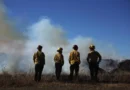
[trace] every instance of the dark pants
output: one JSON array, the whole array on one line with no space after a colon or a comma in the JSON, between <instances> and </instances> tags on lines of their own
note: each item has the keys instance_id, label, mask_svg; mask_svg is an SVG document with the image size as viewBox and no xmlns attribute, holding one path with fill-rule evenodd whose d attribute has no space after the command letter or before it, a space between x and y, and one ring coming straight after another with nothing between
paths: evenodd
<instances>
[{"instance_id":1,"label":"dark pants","mask_svg":"<svg viewBox=\"0 0 130 90\"><path fill-rule=\"evenodd\" d=\"M61 74L62 68L62 64L60 63L55 63L55 72L57 80L59 80Z\"/></svg>"},{"instance_id":2,"label":"dark pants","mask_svg":"<svg viewBox=\"0 0 130 90\"><path fill-rule=\"evenodd\" d=\"M89 63L90 74L91 76L91 80L97 80L98 71L99 69L99 65L96 63Z\"/></svg>"},{"instance_id":3,"label":"dark pants","mask_svg":"<svg viewBox=\"0 0 130 90\"><path fill-rule=\"evenodd\" d=\"M44 65L38 64L36 64L35 67L35 79L34 77L35 81L40 81L41 79L41 77Z\"/></svg>"},{"instance_id":4,"label":"dark pants","mask_svg":"<svg viewBox=\"0 0 130 90\"><path fill-rule=\"evenodd\" d=\"M78 77L79 67L79 63L76 63L70 66L70 80L73 80L73 75L75 70L75 77L77 78Z\"/></svg>"}]
</instances>

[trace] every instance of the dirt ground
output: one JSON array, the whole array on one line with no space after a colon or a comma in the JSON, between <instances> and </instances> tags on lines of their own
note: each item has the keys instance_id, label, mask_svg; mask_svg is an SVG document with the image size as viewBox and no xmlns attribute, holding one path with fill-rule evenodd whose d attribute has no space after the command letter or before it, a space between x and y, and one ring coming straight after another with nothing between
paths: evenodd
<instances>
[{"instance_id":1,"label":"dirt ground","mask_svg":"<svg viewBox=\"0 0 130 90\"><path fill-rule=\"evenodd\" d=\"M35 87L25 87L15 88L17 87L13 88L9 87L11 88L0 88L0 90L130 90L130 84L125 84L121 83L115 84L117 83L113 84L107 84L103 83L93 84L92 83L90 84L86 83L88 84L81 84L67 83L59 83L61 84L57 83L53 82L54 83L37 83L39 84Z\"/></svg>"}]
</instances>

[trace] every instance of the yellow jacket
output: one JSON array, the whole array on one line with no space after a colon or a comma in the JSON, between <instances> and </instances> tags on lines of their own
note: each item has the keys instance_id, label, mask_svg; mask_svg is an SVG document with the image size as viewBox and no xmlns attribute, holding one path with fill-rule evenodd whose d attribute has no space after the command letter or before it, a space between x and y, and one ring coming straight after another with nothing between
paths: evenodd
<instances>
[{"instance_id":1,"label":"yellow jacket","mask_svg":"<svg viewBox=\"0 0 130 90\"><path fill-rule=\"evenodd\" d=\"M64 56L62 54L58 53L54 56L54 61L55 63L59 63L64 64Z\"/></svg>"},{"instance_id":2,"label":"yellow jacket","mask_svg":"<svg viewBox=\"0 0 130 90\"><path fill-rule=\"evenodd\" d=\"M74 50L71 52L70 53L69 58L69 62L72 66L74 63L79 63L80 65L80 53L78 51Z\"/></svg>"},{"instance_id":3,"label":"yellow jacket","mask_svg":"<svg viewBox=\"0 0 130 90\"><path fill-rule=\"evenodd\" d=\"M37 51L38 52L34 53L33 58L34 64L45 64L45 54L43 52Z\"/></svg>"}]
</instances>

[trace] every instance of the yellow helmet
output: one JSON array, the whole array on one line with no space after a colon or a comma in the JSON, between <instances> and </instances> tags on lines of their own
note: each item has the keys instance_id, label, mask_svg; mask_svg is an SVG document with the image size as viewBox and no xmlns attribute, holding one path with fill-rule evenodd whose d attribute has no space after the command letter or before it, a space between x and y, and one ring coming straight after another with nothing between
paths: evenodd
<instances>
[{"instance_id":1,"label":"yellow helmet","mask_svg":"<svg viewBox=\"0 0 130 90\"><path fill-rule=\"evenodd\" d=\"M60 47L60 48L57 49L57 51L62 51L64 49Z\"/></svg>"},{"instance_id":2,"label":"yellow helmet","mask_svg":"<svg viewBox=\"0 0 130 90\"><path fill-rule=\"evenodd\" d=\"M95 49L95 47L92 43L89 47L91 49Z\"/></svg>"}]
</instances>

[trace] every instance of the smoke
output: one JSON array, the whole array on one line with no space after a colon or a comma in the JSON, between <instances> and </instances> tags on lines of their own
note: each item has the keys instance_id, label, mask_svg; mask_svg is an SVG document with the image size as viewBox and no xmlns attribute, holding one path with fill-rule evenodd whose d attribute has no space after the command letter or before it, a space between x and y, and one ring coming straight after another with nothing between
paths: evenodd
<instances>
[{"instance_id":1,"label":"smoke","mask_svg":"<svg viewBox=\"0 0 130 90\"><path fill-rule=\"evenodd\" d=\"M32 60L32 55L33 57L34 52L36 52L36 48L38 44L43 45L43 50L46 56L46 63L44 71L46 74L53 73L54 73L55 69L54 71L54 59L53 59L55 54L57 53L57 49L60 47L63 47L63 52L65 60L65 65L64 63L63 71L64 73L68 73L69 71L69 67L68 58L69 54L72 50L72 46L75 44L79 45L79 50L81 53L81 58L84 59L86 58L88 50L88 46L92 43L92 39L90 38L85 38L80 36L72 40L68 40L63 29L61 27L52 25L49 19L44 19L44 18L42 19L36 23L34 24L30 27L29 26L29 31L28 33L29 37L28 44L27 42L25 53L28 53L29 59ZM29 65L33 67L33 64L31 60L30 63L32 63L32 65Z\"/></svg>"},{"instance_id":2,"label":"smoke","mask_svg":"<svg viewBox=\"0 0 130 90\"><path fill-rule=\"evenodd\" d=\"M80 66L80 73L84 73L88 71L89 71L86 64L87 60L86 62L87 53L89 52L88 48L90 45L91 44L96 44L94 40L91 38L87 37L77 36L76 38L72 39L67 39L66 35L63 29L59 26L53 25L49 19L43 18L41 19L32 25L28 28L29 32L28 33L29 37L28 42L26 46L26 53L28 53L29 58L30 56L29 60L32 60L32 55L33 57L34 52L36 52L36 48L39 44L42 45L43 45L43 50L46 56L46 64L44 69L44 73L49 74L54 74L55 68L54 63L54 59L53 61L54 55L58 52L56 52L58 47L63 47L63 53L65 60L65 64L63 68L63 72L65 73L69 73L69 65L68 60L69 54L72 50L72 46L75 44L77 44L79 47L79 51L81 55L81 62L82 62ZM121 57L116 57L116 52L115 54L113 47L112 49L112 45L110 48L110 45L105 45L107 49L106 50L101 48L100 49L102 57L103 55L104 60L105 58L109 59L110 58L114 59L118 59ZM31 68L35 67L32 61L30 61L31 65L28 66L32 66Z\"/></svg>"},{"instance_id":3,"label":"smoke","mask_svg":"<svg viewBox=\"0 0 130 90\"><path fill-rule=\"evenodd\" d=\"M34 70L34 64L32 59L33 55L37 50L38 49L36 49L39 44L43 46L43 51L45 54L46 63L44 68L43 73L48 74L54 74L55 71L54 60L53 61L54 56L57 52L57 48L62 47L63 47L63 54L65 59L65 63L63 67L63 73L69 73L69 67L68 58L69 54L72 50L72 46L76 43L79 47L79 51L81 55L81 62L82 62L80 66L80 73L87 73L88 69L86 63L86 59L88 51L89 52L88 48L90 44L94 44L98 46L100 44L95 43L95 41L93 38L87 37L78 36L73 39L68 39L63 28L59 26L53 25L49 19L43 18L42 18L38 21L27 28L28 29L26 32L27 37L24 36L23 33L17 31L20 31L15 29L11 24L9 18L7 18L6 13L6 11L0 3L0 6L0 50L0 60L1 64L0 65L1 69L0 71L2 74L2 70L6 71L12 74L13 74L16 72L33 72ZM98 48L103 56L103 58L106 58L119 59L118 54L117 55L113 48L108 45L104 45L109 49L103 49L102 47ZM112 48L112 52L111 50Z\"/></svg>"},{"instance_id":4,"label":"smoke","mask_svg":"<svg viewBox=\"0 0 130 90\"><path fill-rule=\"evenodd\" d=\"M12 25L10 20L9 19L8 17L7 19L6 11L3 4L0 3L0 53L1 55L0 59L1 63L0 66L2 66L0 71L2 72L2 70L6 70L11 73L15 71L16 71L18 66L17 66L21 57L22 53L24 49L24 45L23 43L25 42L24 38L25 38L21 33L15 30L15 29ZM4 54L4 57L1 56L3 56Z\"/></svg>"}]
</instances>

